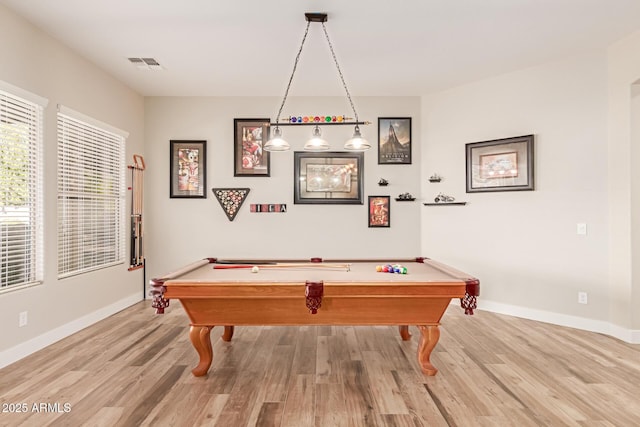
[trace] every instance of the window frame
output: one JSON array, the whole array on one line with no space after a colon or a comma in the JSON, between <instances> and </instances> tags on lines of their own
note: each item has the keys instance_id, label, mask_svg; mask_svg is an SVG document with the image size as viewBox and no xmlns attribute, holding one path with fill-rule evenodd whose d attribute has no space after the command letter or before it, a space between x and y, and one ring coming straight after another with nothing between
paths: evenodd
<instances>
[{"instance_id":1,"label":"window frame","mask_svg":"<svg viewBox=\"0 0 640 427\"><path fill-rule=\"evenodd\" d=\"M0 274L0 294L42 284L44 279L43 267L44 263L43 226L44 217L43 176L44 162L43 158L44 140L44 112L49 100L0 80L0 139L3 143L0 149L0 158L14 162L24 161L27 170L24 176L11 176L11 169L7 166L0 176L0 187L10 190L0 196L0 261L2 267ZM15 179L25 184L27 190L18 188L12 196L11 190L15 189ZM19 224L27 224L22 237L19 230L9 228ZM11 277L17 272L18 280L11 284ZM24 199L24 204L19 205L15 202L19 199ZM10 131L14 136L9 136Z\"/></svg>"},{"instance_id":2,"label":"window frame","mask_svg":"<svg viewBox=\"0 0 640 427\"><path fill-rule=\"evenodd\" d=\"M125 209L126 205L125 154L127 133L60 104L57 115L58 146L57 175L57 207L58 211L57 232L58 239L57 272L58 280L125 263L126 243Z\"/></svg>"}]
</instances>

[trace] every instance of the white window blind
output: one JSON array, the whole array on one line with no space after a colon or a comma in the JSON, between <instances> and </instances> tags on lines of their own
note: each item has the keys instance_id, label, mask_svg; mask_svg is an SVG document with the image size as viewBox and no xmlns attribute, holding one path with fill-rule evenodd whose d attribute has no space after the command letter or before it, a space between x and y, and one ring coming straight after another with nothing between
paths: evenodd
<instances>
[{"instance_id":1,"label":"white window blind","mask_svg":"<svg viewBox=\"0 0 640 427\"><path fill-rule=\"evenodd\" d=\"M72 110L61 107L58 114L58 277L65 277L90 271L124 262L125 244L124 212L125 202L125 162L124 158L125 138L124 134L78 113L74 114Z\"/></svg>"},{"instance_id":2,"label":"white window blind","mask_svg":"<svg viewBox=\"0 0 640 427\"><path fill-rule=\"evenodd\" d=\"M42 228L42 178L43 110L47 100L0 81L0 292L42 282L43 249Z\"/></svg>"}]
</instances>

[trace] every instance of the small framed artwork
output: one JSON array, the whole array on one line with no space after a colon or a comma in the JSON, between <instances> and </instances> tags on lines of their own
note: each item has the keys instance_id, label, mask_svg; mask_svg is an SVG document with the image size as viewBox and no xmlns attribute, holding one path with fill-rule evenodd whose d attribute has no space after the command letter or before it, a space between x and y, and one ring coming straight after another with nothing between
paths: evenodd
<instances>
[{"instance_id":1,"label":"small framed artwork","mask_svg":"<svg viewBox=\"0 0 640 427\"><path fill-rule=\"evenodd\" d=\"M411 154L412 150L411 129L411 118L386 118L378 118L378 164L412 164Z\"/></svg>"},{"instance_id":2,"label":"small framed artwork","mask_svg":"<svg viewBox=\"0 0 640 427\"><path fill-rule=\"evenodd\" d=\"M363 179L364 157L363 152L294 152L294 204L363 204Z\"/></svg>"},{"instance_id":3,"label":"small framed artwork","mask_svg":"<svg viewBox=\"0 0 640 427\"><path fill-rule=\"evenodd\" d=\"M269 127L270 119L234 119L234 176L237 177L249 176L254 177L270 177L270 153L262 149L269 137Z\"/></svg>"},{"instance_id":4,"label":"small framed artwork","mask_svg":"<svg viewBox=\"0 0 640 427\"><path fill-rule=\"evenodd\" d=\"M466 144L466 193L481 192L512 191L534 190L534 135L523 136Z\"/></svg>"},{"instance_id":5,"label":"small framed artwork","mask_svg":"<svg viewBox=\"0 0 640 427\"><path fill-rule=\"evenodd\" d=\"M390 227L390 196L368 196L368 227Z\"/></svg>"},{"instance_id":6,"label":"small framed artwork","mask_svg":"<svg viewBox=\"0 0 640 427\"><path fill-rule=\"evenodd\" d=\"M170 140L170 198L206 198L206 141L202 140Z\"/></svg>"}]
</instances>

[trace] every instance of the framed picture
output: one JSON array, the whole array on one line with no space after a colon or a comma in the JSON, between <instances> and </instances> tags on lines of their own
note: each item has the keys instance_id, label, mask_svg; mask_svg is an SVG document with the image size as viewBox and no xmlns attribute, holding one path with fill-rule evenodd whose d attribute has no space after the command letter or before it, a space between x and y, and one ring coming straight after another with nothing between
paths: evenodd
<instances>
[{"instance_id":1,"label":"framed picture","mask_svg":"<svg viewBox=\"0 0 640 427\"><path fill-rule=\"evenodd\" d=\"M206 141L178 140L170 140L170 198L206 198Z\"/></svg>"},{"instance_id":2,"label":"framed picture","mask_svg":"<svg viewBox=\"0 0 640 427\"><path fill-rule=\"evenodd\" d=\"M368 227L390 227L390 196L368 196Z\"/></svg>"},{"instance_id":3,"label":"framed picture","mask_svg":"<svg viewBox=\"0 0 640 427\"><path fill-rule=\"evenodd\" d=\"M269 138L269 127L270 119L234 119L234 177L248 176L257 177L270 177L270 153L262 149Z\"/></svg>"},{"instance_id":4,"label":"framed picture","mask_svg":"<svg viewBox=\"0 0 640 427\"><path fill-rule=\"evenodd\" d=\"M411 155L412 148L411 135L411 117L407 118L378 118L378 164L412 164Z\"/></svg>"},{"instance_id":5,"label":"framed picture","mask_svg":"<svg viewBox=\"0 0 640 427\"><path fill-rule=\"evenodd\" d=\"M523 136L466 144L466 193L482 192L534 190L534 135Z\"/></svg>"},{"instance_id":6,"label":"framed picture","mask_svg":"<svg viewBox=\"0 0 640 427\"><path fill-rule=\"evenodd\" d=\"M364 157L363 152L294 152L294 204L363 204L363 179Z\"/></svg>"}]
</instances>

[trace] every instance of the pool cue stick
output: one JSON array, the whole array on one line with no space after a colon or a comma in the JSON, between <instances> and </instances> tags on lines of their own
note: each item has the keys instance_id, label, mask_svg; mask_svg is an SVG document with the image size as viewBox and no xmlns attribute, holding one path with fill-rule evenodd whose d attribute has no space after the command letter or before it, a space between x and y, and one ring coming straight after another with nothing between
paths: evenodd
<instances>
[{"instance_id":1,"label":"pool cue stick","mask_svg":"<svg viewBox=\"0 0 640 427\"><path fill-rule=\"evenodd\" d=\"M137 195L136 200L137 198L137 233L138 239L137 256L138 254L137 261L138 265L142 265L144 262L144 246L143 219L143 175L145 168L144 160L142 156L135 154L133 155L136 173Z\"/></svg>"},{"instance_id":2,"label":"pool cue stick","mask_svg":"<svg viewBox=\"0 0 640 427\"><path fill-rule=\"evenodd\" d=\"M140 263L140 219L139 198L140 200L140 172L137 166L134 168L136 180L136 204L135 208L136 234L137 238L136 253L136 264L139 265Z\"/></svg>"},{"instance_id":3,"label":"pool cue stick","mask_svg":"<svg viewBox=\"0 0 640 427\"><path fill-rule=\"evenodd\" d=\"M139 243L139 248L140 264L144 263L144 239L143 220L142 222L143 214L143 170L140 170L139 173L140 177L139 182L140 191L139 192L139 234L140 238Z\"/></svg>"},{"instance_id":4,"label":"pool cue stick","mask_svg":"<svg viewBox=\"0 0 640 427\"><path fill-rule=\"evenodd\" d=\"M136 245L136 265L140 265L140 222L139 199L140 196L139 191L139 170L135 167L136 181L136 210L134 215L134 219L136 228L136 236L137 240Z\"/></svg>"},{"instance_id":5,"label":"pool cue stick","mask_svg":"<svg viewBox=\"0 0 640 427\"><path fill-rule=\"evenodd\" d=\"M141 155L133 154L134 165L128 166L131 170L131 220L130 218L131 226L130 269L131 270L142 267L144 262L143 247L143 225L142 221L143 183L143 172L145 168L144 160Z\"/></svg>"},{"instance_id":6,"label":"pool cue stick","mask_svg":"<svg viewBox=\"0 0 640 427\"><path fill-rule=\"evenodd\" d=\"M277 263L273 264L216 264L212 267L215 269L243 269L257 267L260 269L289 268L309 268L332 269L346 269L350 271L351 264L323 263Z\"/></svg>"},{"instance_id":7,"label":"pool cue stick","mask_svg":"<svg viewBox=\"0 0 640 427\"><path fill-rule=\"evenodd\" d=\"M135 190L135 178L134 173L135 169L134 166L128 166L131 170L131 200L130 223L130 234L131 232L130 241L130 267L133 267L135 264L135 251L136 241L135 232L136 234L134 217L135 205L135 200L134 196Z\"/></svg>"}]
</instances>

